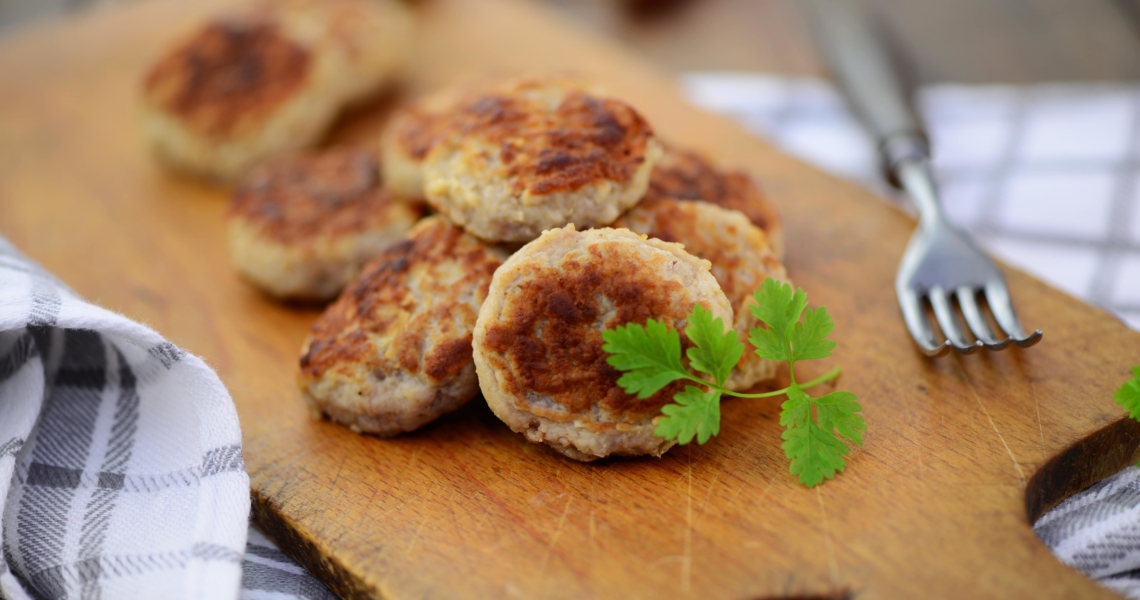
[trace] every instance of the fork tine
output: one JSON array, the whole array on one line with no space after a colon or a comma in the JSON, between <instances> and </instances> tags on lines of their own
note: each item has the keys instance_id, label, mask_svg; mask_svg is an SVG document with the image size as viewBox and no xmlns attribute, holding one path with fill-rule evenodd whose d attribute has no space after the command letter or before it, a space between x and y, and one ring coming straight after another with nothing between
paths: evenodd
<instances>
[{"instance_id":1,"label":"fork tine","mask_svg":"<svg viewBox=\"0 0 1140 600\"><path fill-rule=\"evenodd\" d=\"M967 286L957 288L956 296L968 325L975 336L990 350L1001 350L1010 343L1010 339L999 341L994 335L982 315L978 305L974 288Z\"/></svg>"},{"instance_id":2,"label":"fork tine","mask_svg":"<svg viewBox=\"0 0 1140 600\"><path fill-rule=\"evenodd\" d=\"M986 299L991 311L998 323L1009 335L1011 340L1020 347L1028 347L1037 343L1043 335L1040 329L1036 330L1033 334L1027 335L1015 313L1006 285L1000 281L990 281L984 287Z\"/></svg>"},{"instance_id":3,"label":"fork tine","mask_svg":"<svg viewBox=\"0 0 1140 600\"><path fill-rule=\"evenodd\" d=\"M940 344L935 341L920 298L911 288L897 290L899 301L907 327L912 337L926 355L934 357L941 356L949 352L952 346L950 341Z\"/></svg>"},{"instance_id":4,"label":"fork tine","mask_svg":"<svg viewBox=\"0 0 1140 600\"><path fill-rule=\"evenodd\" d=\"M949 300L945 290L938 286L931 288L928 295L938 324L947 338L959 352L968 354L974 352L984 344L980 341L974 343L968 342L960 329Z\"/></svg>"}]
</instances>

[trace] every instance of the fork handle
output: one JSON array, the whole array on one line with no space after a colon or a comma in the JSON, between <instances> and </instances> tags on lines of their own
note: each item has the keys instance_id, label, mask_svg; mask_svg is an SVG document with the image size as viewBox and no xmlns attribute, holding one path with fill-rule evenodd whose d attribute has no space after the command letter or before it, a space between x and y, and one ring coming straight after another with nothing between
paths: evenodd
<instances>
[{"instance_id":1,"label":"fork handle","mask_svg":"<svg viewBox=\"0 0 1140 600\"><path fill-rule=\"evenodd\" d=\"M920 217L919 222L921 227L927 228L945 225L938 193L929 159L922 157L903 157L894 164L891 171L894 175L897 181L896 185L905 191L917 207Z\"/></svg>"},{"instance_id":2,"label":"fork handle","mask_svg":"<svg viewBox=\"0 0 1140 600\"><path fill-rule=\"evenodd\" d=\"M907 72L898 54L892 51L886 29L858 0L812 0L811 5L818 38L835 77L852 107L873 135L879 147L882 164L888 180L897 187L904 187L898 172L900 164L909 159L926 159L929 155L929 144L924 130L911 102L913 87L906 76Z\"/></svg>"}]
</instances>

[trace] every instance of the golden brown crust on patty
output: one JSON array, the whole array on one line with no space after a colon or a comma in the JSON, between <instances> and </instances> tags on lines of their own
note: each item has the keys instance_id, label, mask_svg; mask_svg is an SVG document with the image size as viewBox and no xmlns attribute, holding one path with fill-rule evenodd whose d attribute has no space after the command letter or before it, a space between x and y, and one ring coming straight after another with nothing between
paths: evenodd
<instances>
[{"instance_id":1,"label":"golden brown crust on patty","mask_svg":"<svg viewBox=\"0 0 1140 600\"><path fill-rule=\"evenodd\" d=\"M432 111L422 104L414 104L405 108L392 120L392 132L395 142L403 153L415 160L423 160L433 145L439 140L446 136L448 130L446 126L447 119L444 115Z\"/></svg>"},{"instance_id":2,"label":"golden brown crust on patty","mask_svg":"<svg viewBox=\"0 0 1140 600\"><path fill-rule=\"evenodd\" d=\"M597 98L578 91L570 91L552 112L541 106L542 100L529 98L524 95L532 85L524 83L513 89L481 95L462 104L447 123L448 130L464 139L477 138L498 148L498 158L514 191L543 195L558 191L572 191L606 180L626 184L645 159L646 147L654 135L648 123L626 103L608 98ZM429 136L422 133L415 141L422 146Z\"/></svg>"},{"instance_id":3,"label":"golden brown crust on patty","mask_svg":"<svg viewBox=\"0 0 1140 600\"><path fill-rule=\"evenodd\" d=\"M158 59L143 81L142 132L159 159L176 169L221 180L232 180L269 158L310 146L319 140L340 110L373 93L391 81L406 59L411 45L412 21L408 10L397 0L265 0L231 14L214 18Z\"/></svg>"},{"instance_id":4,"label":"golden brown crust on patty","mask_svg":"<svg viewBox=\"0 0 1140 600\"><path fill-rule=\"evenodd\" d=\"M146 75L144 87L148 100L156 106L178 116L191 128L204 135L213 137L232 135L258 122L301 87L311 72L312 58L308 50L282 34L278 25L271 20L253 14L210 21L195 35L161 59Z\"/></svg>"},{"instance_id":5,"label":"golden brown crust on patty","mask_svg":"<svg viewBox=\"0 0 1140 600\"><path fill-rule=\"evenodd\" d=\"M439 217L424 219L400 243L394 244L373 261L314 324L302 350L298 385L315 416L322 414L359 432L392 435L415 429L463 405L479 393L472 353L473 328L494 271L500 266L502 255Z\"/></svg>"},{"instance_id":6,"label":"golden brown crust on patty","mask_svg":"<svg viewBox=\"0 0 1140 600\"><path fill-rule=\"evenodd\" d=\"M528 242L545 230L573 223L586 228L608 224L642 198L653 165L662 151L645 119L627 104L596 92L590 83L572 76L521 77L503 82L474 84L442 91L397 114L383 136L385 170L392 175L391 186L405 194L423 194L434 208L474 235L489 241Z\"/></svg>"},{"instance_id":7,"label":"golden brown crust on patty","mask_svg":"<svg viewBox=\"0 0 1140 600\"><path fill-rule=\"evenodd\" d=\"M644 160L647 145L653 137L652 129L641 115L628 105L616 99L595 96L587 91L585 82L569 77L523 77L494 85L450 90L404 109L393 122L391 133L398 151L415 161L423 160L435 145L453 135L478 138L495 147L516 192L529 190L536 195L562 190L574 190L602 179L623 183L628 182ZM546 106L550 99L536 96L552 86L564 86L570 90L555 107Z\"/></svg>"},{"instance_id":8,"label":"golden brown crust on patty","mask_svg":"<svg viewBox=\"0 0 1140 600\"><path fill-rule=\"evenodd\" d=\"M394 210L405 210L405 206L393 207L397 203L408 204L383 188L376 156L369 151L348 147L329 150L318 154L302 154L278 160L255 171L236 186L229 208L229 217L239 217L259 227L263 235L284 243L303 242L318 234L336 235L361 231L386 223ZM418 205L413 204L413 211L422 212Z\"/></svg>"},{"instance_id":9,"label":"golden brown crust on patty","mask_svg":"<svg viewBox=\"0 0 1140 600\"><path fill-rule=\"evenodd\" d=\"M425 195L422 163L428 152L434 144L445 136L446 114L464 94L464 88L452 88L438 92L401 108L388 120L380 139L381 157L387 185L397 193L410 197L421 197Z\"/></svg>"},{"instance_id":10,"label":"golden brown crust on patty","mask_svg":"<svg viewBox=\"0 0 1140 600\"><path fill-rule=\"evenodd\" d=\"M778 214L752 179L744 172L719 170L698 152L668 149L651 174L649 186L645 196L646 200L669 198L704 201L744 213L752 223L767 233L772 242L777 257L783 257L782 228Z\"/></svg>"},{"instance_id":11,"label":"golden brown crust on patty","mask_svg":"<svg viewBox=\"0 0 1140 600\"><path fill-rule=\"evenodd\" d=\"M310 340L300 361L303 378L318 378L346 363L363 362L376 369L397 367L413 374L423 373L429 380L439 382L455 375L470 358L471 334L477 311L468 300L485 297L492 275L502 260L485 246L456 227L437 217L422 220L407 236L367 264L359 276L311 328ZM373 350L374 337L391 338L387 355L377 355ZM442 342L425 349L425 340L431 334L440 336Z\"/></svg>"},{"instance_id":12,"label":"golden brown crust on patty","mask_svg":"<svg viewBox=\"0 0 1140 600\"><path fill-rule=\"evenodd\" d=\"M239 273L256 286L277 298L324 301L334 298L367 261L401 238L424 214L424 205L396 197L384 189L374 155L367 151L350 148L340 148L318 153L297 155L274 161L256 170L236 185L228 211L228 238L232 260Z\"/></svg>"},{"instance_id":13,"label":"golden brown crust on patty","mask_svg":"<svg viewBox=\"0 0 1140 600\"><path fill-rule=\"evenodd\" d=\"M695 202L670 199L647 199L613 224L668 242L681 243L691 254L710 261L713 274L736 311L744 299L750 296L764 280L756 281L753 275L758 272L775 272L781 268L780 262L770 250L769 242L765 234L745 219L734 218L727 210L717 208L710 210Z\"/></svg>"},{"instance_id":14,"label":"golden brown crust on patty","mask_svg":"<svg viewBox=\"0 0 1140 600\"><path fill-rule=\"evenodd\" d=\"M708 271L708 263L686 253L677 245L647 239L624 229L598 229L579 233L572 226L547 232L512 256L496 274L487 300L481 309L475 335L475 357L482 389L492 410L514 429L575 459L589 460L610 454L660 454L673 444L652 435L654 418L683 386L675 383L644 401L625 393L616 383L621 374L608 364L601 332L628 323L644 323L652 317L682 331L694 304L699 303L726 320L731 320L731 307Z\"/></svg>"},{"instance_id":15,"label":"golden brown crust on patty","mask_svg":"<svg viewBox=\"0 0 1140 600\"><path fill-rule=\"evenodd\" d=\"M535 409L526 394L528 390L545 396L570 412L579 413L597 404L609 413L635 419L658 414L661 407L671 401L672 395L683 388L667 389L645 400L639 400L616 385L621 373L607 364L598 322L604 318L606 328L632 323L644 323L651 318L675 324L686 317L692 306L680 305L674 299L684 291L680 282L663 280L647 269L622 265L620 248L607 245L588 247L588 257L566 261L559 266L532 264L515 270L518 284L511 292L508 308L486 332L485 347L498 355L503 365L509 365L501 378L504 390L518 397L520 403ZM617 267L603 272L597 266L615 260ZM595 430L611 428L609 424L589 423L588 427ZM599 297L611 299L613 306L598 301Z\"/></svg>"},{"instance_id":16,"label":"golden brown crust on patty","mask_svg":"<svg viewBox=\"0 0 1140 600\"><path fill-rule=\"evenodd\" d=\"M786 282L786 271L771 249L769 240L764 232L750 222L744 214L699 201L667 199L648 199L618 219L613 226L626 228L649 237L682 244L689 253L711 262L711 271L731 304L735 320L731 325L745 344L745 352L726 385L737 391L745 390L775 375L776 364L759 358L748 340L750 329L761 324L749 309L755 302L753 294L769 276Z\"/></svg>"}]
</instances>

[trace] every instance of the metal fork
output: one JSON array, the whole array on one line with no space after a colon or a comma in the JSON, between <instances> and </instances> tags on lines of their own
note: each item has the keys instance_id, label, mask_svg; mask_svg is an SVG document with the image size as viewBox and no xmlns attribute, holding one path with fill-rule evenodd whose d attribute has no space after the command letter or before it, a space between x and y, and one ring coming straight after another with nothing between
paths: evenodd
<instances>
[{"instance_id":1,"label":"metal fork","mask_svg":"<svg viewBox=\"0 0 1140 600\"><path fill-rule=\"evenodd\" d=\"M1016 315L1005 280L1000 270L966 235L948 223L943 215L929 160L929 143L910 102L912 89L884 30L873 20L857 0L811 0L818 39L846 97L877 141L887 181L904 190L916 205L920 214L919 225L903 256L896 279L896 292L907 328L920 349L928 356L941 356L953 349L966 354L982 348L999 351L1012 343L1025 348L1036 344L1043 336L1041 329L1027 335ZM987 324L977 300L982 293L994 319L1007 336L1000 340ZM945 340L939 343L927 317L927 300ZM955 303L975 339L971 342L960 328Z\"/></svg>"}]
</instances>

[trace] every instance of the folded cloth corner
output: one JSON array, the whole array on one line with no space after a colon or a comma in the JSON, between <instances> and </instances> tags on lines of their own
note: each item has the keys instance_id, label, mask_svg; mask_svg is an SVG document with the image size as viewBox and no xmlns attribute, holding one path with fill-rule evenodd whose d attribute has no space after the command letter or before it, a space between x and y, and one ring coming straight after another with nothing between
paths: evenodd
<instances>
[{"instance_id":1,"label":"folded cloth corner","mask_svg":"<svg viewBox=\"0 0 1140 600\"><path fill-rule=\"evenodd\" d=\"M239 597L250 507L249 482L242 459L240 427L234 404L219 378L201 359L178 348L150 328L86 302L0 237L0 543L0 596L14 600L30 598L146 598L219 599Z\"/></svg>"}]
</instances>

